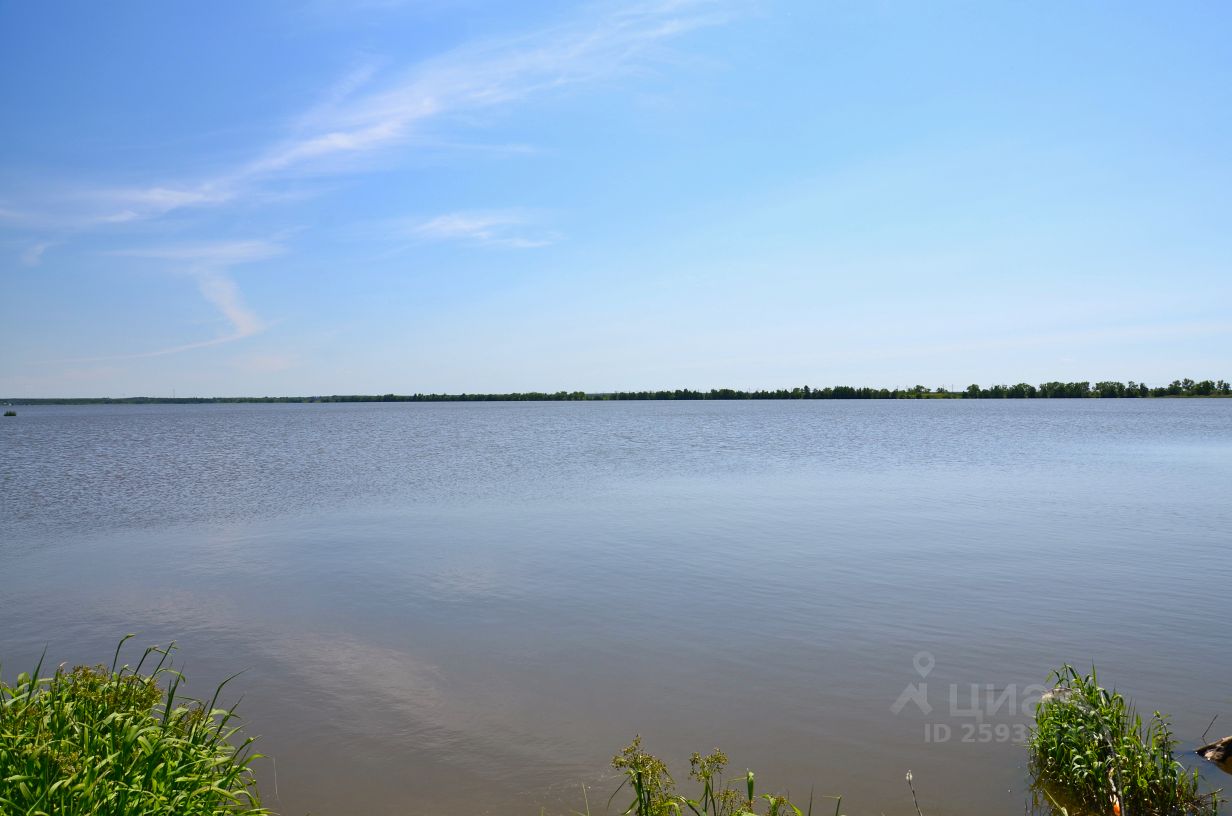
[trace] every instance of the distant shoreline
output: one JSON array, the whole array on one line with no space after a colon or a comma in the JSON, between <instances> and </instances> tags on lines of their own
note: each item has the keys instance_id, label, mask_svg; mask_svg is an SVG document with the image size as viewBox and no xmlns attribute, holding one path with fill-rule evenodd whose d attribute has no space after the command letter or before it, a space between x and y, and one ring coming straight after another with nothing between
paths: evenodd
<instances>
[{"instance_id":1,"label":"distant shoreline","mask_svg":"<svg viewBox=\"0 0 1232 816\"><path fill-rule=\"evenodd\" d=\"M0 399L0 404L17 406L58 405L307 403L374 402L647 401L842 399L1002 399L1232 397L1232 386L1226 380L1175 380L1166 386L1152 387L1144 383L1111 381L1049 382L1036 386L1024 383L984 387L974 384L961 391L928 388L920 385L905 389L840 386L817 388L803 386L787 389L745 391L725 388L700 391L687 389L619 392L588 392L576 391L469 394L409 394L254 397L119 397L12 398Z\"/></svg>"}]
</instances>

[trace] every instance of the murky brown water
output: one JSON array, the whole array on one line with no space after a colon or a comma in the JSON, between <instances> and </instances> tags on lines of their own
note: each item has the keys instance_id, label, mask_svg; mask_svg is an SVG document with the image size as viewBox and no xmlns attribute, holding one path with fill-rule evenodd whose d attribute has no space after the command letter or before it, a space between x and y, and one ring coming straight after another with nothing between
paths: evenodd
<instances>
[{"instance_id":1,"label":"murky brown water","mask_svg":"<svg viewBox=\"0 0 1232 816\"><path fill-rule=\"evenodd\" d=\"M191 689L204 696L222 676L246 668L233 688L267 755L261 775L266 801L286 813L563 813L580 806L583 783L597 812L617 783L606 762L635 733L675 763L718 744L767 786L844 795L846 813L914 813L903 775L910 767L926 814L1022 813L1025 797L1022 702L1059 662L1090 665L1147 709L1170 710L1179 736L1194 743L1213 714L1232 720L1232 645L1222 608L1232 581L1232 400L1077 401L29 407L0 423L0 657L6 677L30 666L46 645L51 661L99 662L129 630L144 644L177 639Z\"/></svg>"}]
</instances>

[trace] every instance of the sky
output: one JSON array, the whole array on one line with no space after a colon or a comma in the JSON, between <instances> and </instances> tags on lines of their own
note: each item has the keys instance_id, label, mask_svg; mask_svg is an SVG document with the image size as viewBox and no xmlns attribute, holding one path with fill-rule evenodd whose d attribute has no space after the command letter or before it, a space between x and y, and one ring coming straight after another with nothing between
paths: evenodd
<instances>
[{"instance_id":1,"label":"sky","mask_svg":"<svg viewBox=\"0 0 1232 816\"><path fill-rule=\"evenodd\" d=\"M645 0L640 2L321 0L196 3L0 2L0 397L289 395L852 385L950 387L1020 381L1232 378L1232 5L1221 2L823 2L819 0Z\"/></svg>"}]
</instances>

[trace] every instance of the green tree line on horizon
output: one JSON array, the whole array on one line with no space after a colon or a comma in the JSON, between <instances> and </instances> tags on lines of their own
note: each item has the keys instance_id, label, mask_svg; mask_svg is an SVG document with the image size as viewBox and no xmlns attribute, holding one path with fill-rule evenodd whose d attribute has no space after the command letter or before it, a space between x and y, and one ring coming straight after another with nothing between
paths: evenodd
<instances>
[{"instance_id":1,"label":"green tree line on horizon","mask_svg":"<svg viewBox=\"0 0 1232 816\"><path fill-rule=\"evenodd\" d=\"M254 397L173 397L9 398L3 402L13 405L276 403L389 402L570 401L699 400L874 399L1000 399L1221 397L1232 396L1232 385L1222 379L1197 381L1188 378L1173 381L1166 386L1151 387L1144 383L1111 381L1047 382L1037 386L1025 383L994 385L986 388L974 383L960 391L916 385L909 388L877 388L840 385L816 388L807 385L788 389L763 390L713 389L706 391L686 389L591 393L579 391L494 393L490 394L409 394Z\"/></svg>"}]
</instances>

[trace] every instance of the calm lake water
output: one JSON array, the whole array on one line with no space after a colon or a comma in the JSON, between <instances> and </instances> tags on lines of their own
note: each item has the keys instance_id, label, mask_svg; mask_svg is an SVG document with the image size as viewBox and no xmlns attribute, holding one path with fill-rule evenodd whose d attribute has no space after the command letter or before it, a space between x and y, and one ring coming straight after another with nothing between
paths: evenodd
<instances>
[{"instance_id":1,"label":"calm lake water","mask_svg":"<svg viewBox=\"0 0 1232 816\"><path fill-rule=\"evenodd\" d=\"M923 810L931 816L1023 813L1026 791L1023 700L1061 662L1090 666L1148 710L1170 711L1179 737L1192 745L1216 713L1218 737L1232 724L1232 636L1227 625L1232 531L1232 400L966 401L396 404L26 407L0 422L0 658L6 678L31 667L45 646L50 662L107 662L119 636L133 630L140 645L178 640L191 694L208 695L220 678L244 668L231 690L265 754L260 780L267 803L287 814L563 813L580 806L583 783L597 813L617 783L607 762L636 733L673 764L718 745L768 787L842 795L849 814L914 813L903 774L911 768Z\"/></svg>"}]
</instances>

